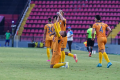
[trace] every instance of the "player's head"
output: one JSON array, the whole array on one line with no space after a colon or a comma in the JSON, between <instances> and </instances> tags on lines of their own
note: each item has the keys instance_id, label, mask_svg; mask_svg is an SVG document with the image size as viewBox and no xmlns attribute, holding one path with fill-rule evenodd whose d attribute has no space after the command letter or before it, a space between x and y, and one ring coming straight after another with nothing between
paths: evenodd
<instances>
[{"instance_id":1,"label":"player's head","mask_svg":"<svg viewBox=\"0 0 120 80\"><path fill-rule=\"evenodd\" d=\"M89 28L92 28L93 25L91 25L93 24L89 25Z\"/></svg>"},{"instance_id":2,"label":"player's head","mask_svg":"<svg viewBox=\"0 0 120 80\"><path fill-rule=\"evenodd\" d=\"M52 21L52 19L50 18L48 18L48 23L51 23Z\"/></svg>"},{"instance_id":3,"label":"player's head","mask_svg":"<svg viewBox=\"0 0 120 80\"><path fill-rule=\"evenodd\" d=\"M59 32L62 37L66 37L67 35L66 31L61 31Z\"/></svg>"},{"instance_id":4,"label":"player's head","mask_svg":"<svg viewBox=\"0 0 120 80\"><path fill-rule=\"evenodd\" d=\"M53 22L55 23L57 19L57 15L53 16Z\"/></svg>"},{"instance_id":5,"label":"player's head","mask_svg":"<svg viewBox=\"0 0 120 80\"><path fill-rule=\"evenodd\" d=\"M71 29L71 27L68 27L69 32Z\"/></svg>"},{"instance_id":6,"label":"player's head","mask_svg":"<svg viewBox=\"0 0 120 80\"><path fill-rule=\"evenodd\" d=\"M6 31L9 33L9 30Z\"/></svg>"},{"instance_id":7,"label":"player's head","mask_svg":"<svg viewBox=\"0 0 120 80\"><path fill-rule=\"evenodd\" d=\"M63 16L64 16L64 12L61 10L59 10L60 14Z\"/></svg>"},{"instance_id":8,"label":"player's head","mask_svg":"<svg viewBox=\"0 0 120 80\"><path fill-rule=\"evenodd\" d=\"M101 16L100 15L96 15L95 18L95 22L100 21L101 20Z\"/></svg>"}]
</instances>

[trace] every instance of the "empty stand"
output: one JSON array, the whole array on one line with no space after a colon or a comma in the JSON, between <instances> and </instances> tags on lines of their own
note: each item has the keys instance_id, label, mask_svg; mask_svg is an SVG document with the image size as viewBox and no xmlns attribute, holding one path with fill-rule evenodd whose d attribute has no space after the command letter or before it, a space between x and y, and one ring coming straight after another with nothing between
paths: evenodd
<instances>
[{"instance_id":1,"label":"empty stand","mask_svg":"<svg viewBox=\"0 0 120 80\"><path fill-rule=\"evenodd\" d=\"M116 0L117 1L111 0L106 0L108 1L100 0L93 0L88 1L84 0L85 1L81 1L75 0L77 1L72 0L68 1L44 1L40 0L42 1L31 1L31 4L36 4L29 16L25 26L24 27L23 35L26 36L42 36L43 34L44 25L47 24L47 19L50 17L52 17L57 14L55 13L61 9L66 13L64 15L67 20L67 27L70 26L71 26L72 30L73 30L74 36L76 39L73 40L77 42L81 42L85 41L86 34L86 30L88 29L90 24L94 24L95 23L94 20L95 15L99 15L98 14L102 16L102 18L101 20L106 23L113 29L115 28L116 24L118 24L120 20L120 1ZM78 37L81 38L85 38L80 40L76 38ZM115 38L120 38L119 35ZM39 40L38 38L37 40Z\"/></svg>"}]
</instances>

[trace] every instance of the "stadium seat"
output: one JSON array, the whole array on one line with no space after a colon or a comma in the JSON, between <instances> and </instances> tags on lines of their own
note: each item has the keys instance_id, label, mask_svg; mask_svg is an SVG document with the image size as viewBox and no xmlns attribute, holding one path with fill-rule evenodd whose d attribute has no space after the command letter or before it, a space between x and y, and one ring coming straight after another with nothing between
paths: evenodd
<instances>
[{"instance_id":1,"label":"stadium seat","mask_svg":"<svg viewBox=\"0 0 120 80\"><path fill-rule=\"evenodd\" d=\"M64 12L65 17L67 20L67 27L70 26L73 30L74 34L75 32L75 38L76 36L85 37L86 31L88 29L89 25L94 23L94 16L97 15L101 15L102 17L102 21L108 24L113 29L115 25L119 23L120 18L120 3L119 1L109 0L94 0L86 1L88 0L82 1L76 1L72 0L62 1L63 0L55 1L40 1L36 0L38 1L33 1L30 3L34 3L36 4L27 20L25 25L24 26L26 30L26 31L31 28L32 28L31 30L33 33L33 28L36 29L38 29L38 31L34 30L35 32L36 33L32 36L36 36L37 35L36 32L42 33L43 31L44 26L47 22L47 19L52 16L56 15L56 12L60 10L61 8ZM26 34L27 32L22 31ZM38 36L42 36L41 34ZM77 38L76 41L78 40ZM30 35L32 35L31 33Z\"/></svg>"}]
</instances>

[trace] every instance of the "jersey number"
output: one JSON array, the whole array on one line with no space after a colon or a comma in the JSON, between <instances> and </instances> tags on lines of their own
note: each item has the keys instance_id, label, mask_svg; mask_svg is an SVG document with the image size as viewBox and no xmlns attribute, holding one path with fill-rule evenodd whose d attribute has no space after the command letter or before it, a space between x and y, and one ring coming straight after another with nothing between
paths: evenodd
<instances>
[{"instance_id":1,"label":"jersey number","mask_svg":"<svg viewBox=\"0 0 120 80\"><path fill-rule=\"evenodd\" d=\"M104 33L103 32L102 26L101 25L100 32Z\"/></svg>"},{"instance_id":2,"label":"jersey number","mask_svg":"<svg viewBox=\"0 0 120 80\"><path fill-rule=\"evenodd\" d=\"M55 31L54 30L53 25L52 27L48 27L48 33Z\"/></svg>"}]
</instances>

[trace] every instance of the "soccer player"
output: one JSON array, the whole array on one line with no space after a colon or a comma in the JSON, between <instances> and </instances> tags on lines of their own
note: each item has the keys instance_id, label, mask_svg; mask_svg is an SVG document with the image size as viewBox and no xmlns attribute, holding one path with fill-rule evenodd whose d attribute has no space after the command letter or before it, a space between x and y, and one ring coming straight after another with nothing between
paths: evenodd
<instances>
[{"instance_id":1,"label":"soccer player","mask_svg":"<svg viewBox=\"0 0 120 80\"><path fill-rule=\"evenodd\" d=\"M47 47L47 54L48 60L46 61L50 62L50 53L49 48L51 48L53 36L50 36L51 33L54 32L54 28L52 23L52 19L50 18L48 18L48 24L45 25L44 29L43 42L44 42L46 47Z\"/></svg>"},{"instance_id":2,"label":"soccer player","mask_svg":"<svg viewBox=\"0 0 120 80\"><path fill-rule=\"evenodd\" d=\"M63 40L61 47L61 62L64 62L65 60L65 55L67 55L74 58L76 62L78 61L77 56L76 54L72 54L67 52L64 52L65 47L66 49L67 41L67 37L64 37ZM62 16L64 16L64 12L61 10L58 11L60 12L57 12L59 18L58 19L59 24L60 22L61 31L66 31L66 19Z\"/></svg>"},{"instance_id":3,"label":"soccer player","mask_svg":"<svg viewBox=\"0 0 120 80\"><path fill-rule=\"evenodd\" d=\"M58 13L57 13L59 17L58 23L59 22L60 23L61 31L66 31L66 19L62 16L64 16L64 12L61 10L60 9ZM65 55L64 48L66 48L67 42L67 37L65 37L64 36L63 41L61 45L61 62L64 62L65 60Z\"/></svg>"},{"instance_id":4,"label":"soccer player","mask_svg":"<svg viewBox=\"0 0 120 80\"><path fill-rule=\"evenodd\" d=\"M92 51L92 49L94 45L94 41L92 39L92 25L89 25L89 29L87 29L86 40L87 38L87 49L89 53L89 57L91 57ZM96 31L94 34L94 39L95 37ZM89 49L90 46L90 51Z\"/></svg>"},{"instance_id":5,"label":"soccer player","mask_svg":"<svg viewBox=\"0 0 120 80\"><path fill-rule=\"evenodd\" d=\"M5 47L7 42L9 47L10 37L11 35L8 29L7 32L5 34L6 41L5 42Z\"/></svg>"},{"instance_id":6,"label":"soccer player","mask_svg":"<svg viewBox=\"0 0 120 80\"><path fill-rule=\"evenodd\" d=\"M94 32L96 31L98 45L99 51L99 65L98 63L97 67L102 67L102 55L103 55L108 64L107 63L107 68L109 68L112 64L109 59L108 56L105 51L105 45L107 42L107 38L109 35L111 31L111 28L106 24L100 21L101 20L101 16L100 15L96 15L95 18L95 22L97 22L93 25L92 36L92 40L94 40ZM106 28L108 30L108 34L106 36L105 32L106 34Z\"/></svg>"},{"instance_id":7,"label":"soccer player","mask_svg":"<svg viewBox=\"0 0 120 80\"><path fill-rule=\"evenodd\" d=\"M63 39L62 37L66 37L66 32L64 31L60 31L59 26L60 28L59 23L60 22L55 22L57 23L54 23L55 30L55 34L53 40L53 55L52 56L50 68L58 68L62 66L65 66L65 68L69 68L69 63L68 62L64 63L59 63L59 61L61 57L61 46Z\"/></svg>"}]
</instances>

